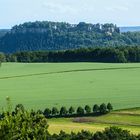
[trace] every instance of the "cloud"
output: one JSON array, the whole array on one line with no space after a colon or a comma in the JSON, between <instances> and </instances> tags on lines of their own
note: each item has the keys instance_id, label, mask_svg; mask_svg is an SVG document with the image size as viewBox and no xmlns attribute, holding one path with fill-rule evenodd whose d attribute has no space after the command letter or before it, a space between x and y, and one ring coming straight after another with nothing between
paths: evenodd
<instances>
[{"instance_id":1,"label":"cloud","mask_svg":"<svg viewBox=\"0 0 140 140\"><path fill-rule=\"evenodd\" d=\"M44 2L42 5L42 7L48 10L49 12L54 13L66 14L67 13L73 13L73 14L77 12L77 11L78 10L73 7L69 5L63 4L65 5L62 4L50 2Z\"/></svg>"},{"instance_id":2,"label":"cloud","mask_svg":"<svg viewBox=\"0 0 140 140\"><path fill-rule=\"evenodd\" d=\"M117 11L122 12L126 12L130 9L128 7L124 6L115 6L113 7L106 7L105 9L110 12L116 12Z\"/></svg>"}]
</instances>

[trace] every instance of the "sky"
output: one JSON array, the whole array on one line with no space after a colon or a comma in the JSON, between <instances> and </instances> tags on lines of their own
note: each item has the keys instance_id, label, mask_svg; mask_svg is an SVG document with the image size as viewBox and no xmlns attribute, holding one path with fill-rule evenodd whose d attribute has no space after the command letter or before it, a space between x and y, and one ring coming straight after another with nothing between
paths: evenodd
<instances>
[{"instance_id":1,"label":"sky","mask_svg":"<svg viewBox=\"0 0 140 140\"><path fill-rule=\"evenodd\" d=\"M92 23L113 23L118 25L119 26L140 26L140 0L0 0L0 27L1 29L5 29L10 28L15 25L30 21L53 21L75 23L83 22Z\"/></svg>"}]
</instances>

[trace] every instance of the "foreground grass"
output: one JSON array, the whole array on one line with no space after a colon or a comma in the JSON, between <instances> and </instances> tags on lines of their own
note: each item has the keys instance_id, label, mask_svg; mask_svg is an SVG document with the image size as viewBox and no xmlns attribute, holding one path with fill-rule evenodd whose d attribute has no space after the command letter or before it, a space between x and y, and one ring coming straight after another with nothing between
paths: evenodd
<instances>
[{"instance_id":1,"label":"foreground grass","mask_svg":"<svg viewBox=\"0 0 140 140\"><path fill-rule=\"evenodd\" d=\"M83 106L87 104L91 106L97 103L98 104L111 102L115 109L119 109L126 108L136 107L140 106L140 85L139 87L140 79L139 75L140 71L140 64L114 64L92 63L46 63L34 64L12 63L4 63L0 69L0 107L4 106L5 97L8 96L11 98L13 105L20 103L24 104L25 107L29 109L33 108L36 109L44 109L47 107L52 107L54 106L59 107L63 106L70 107L71 105L75 107L79 106Z\"/></svg>"},{"instance_id":2,"label":"foreground grass","mask_svg":"<svg viewBox=\"0 0 140 140\"><path fill-rule=\"evenodd\" d=\"M103 116L95 117L90 117L72 118L66 118L54 119L50 119L48 120L49 124L49 132L53 134L54 133L58 133L62 130L68 133L72 132L78 132L82 130L88 130L92 132L100 131L104 130L104 128L111 126L117 126L121 128L129 130L131 133L138 134L140 131L140 114L137 113L138 112L140 113L140 108L137 108L133 109L125 110L126 114L125 112L124 114L124 110L119 111L115 111L109 114ZM129 111L130 114L128 114ZM75 121L78 120L78 122ZM133 111L133 116L132 114ZM132 110L132 113L131 111Z\"/></svg>"}]
</instances>

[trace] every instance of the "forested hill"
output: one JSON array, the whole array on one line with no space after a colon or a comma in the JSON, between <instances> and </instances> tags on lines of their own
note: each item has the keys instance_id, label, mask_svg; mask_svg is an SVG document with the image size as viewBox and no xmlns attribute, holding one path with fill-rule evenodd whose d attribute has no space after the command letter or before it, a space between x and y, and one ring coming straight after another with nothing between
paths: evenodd
<instances>
[{"instance_id":1,"label":"forested hill","mask_svg":"<svg viewBox=\"0 0 140 140\"><path fill-rule=\"evenodd\" d=\"M134 26L130 27L120 27L120 31L123 32L140 32L140 26Z\"/></svg>"},{"instance_id":2,"label":"forested hill","mask_svg":"<svg viewBox=\"0 0 140 140\"><path fill-rule=\"evenodd\" d=\"M10 31L10 29L0 29L0 38L4 36L4 35Z\"/></svg>"},{"instance_id":3,"label":"forested hill","mask_svg":"<svg viewBox=\"0 0 140 140\"><path fill-rule=\"evenodd\" d=\"M24 51L45 50L62 50L79 48L83 47L108 46L114 47L118 46L135 45L140 45L140 32L136 32L132 33L129 32L125 33L120 33L120 30L116 25L112 24L89 24L82 22L78 24L72 24L60 22L50 22L46 21L42 22L36 21L38 22L28 22L17 26L17 25L13 27L10 31L0 38L0 51L7 53L10 53L18 51Z\"/></svg>"}]
</instances>

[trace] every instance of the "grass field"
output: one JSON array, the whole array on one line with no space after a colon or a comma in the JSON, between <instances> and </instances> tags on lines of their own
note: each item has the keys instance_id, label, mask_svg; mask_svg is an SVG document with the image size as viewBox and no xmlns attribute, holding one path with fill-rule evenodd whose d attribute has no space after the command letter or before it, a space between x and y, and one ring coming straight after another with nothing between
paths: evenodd
<instances>
[{"instance_id":1,"label":"grass field","mask_svg":"<svg viewBox=\"0 0 140 140\"><path fill-rule=\"evenodd\" d=\"M87 130L92 132L101 131L105 129L106 127L115 126L119 127L123 129L129 130L131 133L138 134L140 133L140 108L134 108L136 109L123 110L119 111L115 111L109 114L103 116L95 117L91 117L73 118L66 118L54 119L50 119L48 120L49 124L49 132L52 133L58 133L62 130L68 133L72 132L78 132L82 130Z\"/></svg>"},{"instance_id":2,"label":"grass field","mask_svg":"<svg viewBox=\"0 0 140 140\"><path fill-rule=\"evenodd\" d=\"M80 105L83 106L87 104L91 105L98 104L105 102L106 103L111 102L115 109L119 109L135 107L140 107L140 64L114 64L92 63L47 63L33 64L11 63L3 63L0 69L0 107L4 106L6 96L9 96L12 100L13 105L21 103L29 109L33 108L36 109L42 109L54 106L59 107L63 105L67 107L72 106L76 107Z\"/></svg>"}]
</instances>

